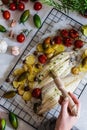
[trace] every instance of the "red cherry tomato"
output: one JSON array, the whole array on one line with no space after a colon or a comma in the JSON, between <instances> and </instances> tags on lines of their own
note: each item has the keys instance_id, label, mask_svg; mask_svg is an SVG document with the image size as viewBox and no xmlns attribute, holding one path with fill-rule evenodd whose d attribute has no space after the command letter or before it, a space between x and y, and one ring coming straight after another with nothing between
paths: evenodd
<instances>
[{"instance_id":1,"label":"red cherry tomato","mask_svg":"<svg viewBox=\"0 0 87 130\"><path fill-rule=\"evenodd\" d=\"M76 38L80 35L79 34L76 30L72 29L69 31L69 33L70 37L72 38Z\"/></svg>"},{"instance_id":2,"label":"red cherry tomato","mask_svg":"<svg viewBox=\"0 0 87 130\"><path fill-rule=\"evenodd\" d=\"M17 8L16 4L14 3L10 3L9 8L10 10L15 11Z\"/></svg>"},{"instance_id":3,"label":"red cherry tomato","mask_svg":"<svg viewBox=\"0 0 87 130\"><path fill-rule=\"evenodd\" d=\"M8 20L10 17L10 12L7 10L1 12L3 12L3 15L4 19Z\"/></svg>"},{"instance_id":4,"label":"red cherry tomato","mask_svg":"<svg viewBox=\"0 0 87 130\"><path fill-rule=\"evenodd\" d=\"M55 36L53 40L55 43L56 44L61 44L62 42L62 38L59 36Z\"/></svg>"},{"instance_id":5,"label":"red cherry tomato","mask_svg":"<svg viewBox=\"0 0 87 130\"><path fill-rule=\"evenodd\" d=\"M17 41L21 43L24 42L25 39L25 35L22 33L21 33L17 35Z\"/></svg>"},{"instance_id":6,"label":"red cherry tomato","mask_svg":"<svg viewBox=\"0 0 87 130\"><path fill-rule=\"evenodd\" d=\"M72 43L73 45L73 40L70 38L64 38L64 45L68 47L71 47Z\"/></svg>"},{"instance_id":7,"label":"red cherry tomato","mask_svg":"<svg viewBox=\"0 0 87 130\"><path fill-rule=\"evenodd\" d=\"M38 11L42 8L42 4L39 2L35 2L34 7L35 10Z\"/></svg>"},{"instance_id":8,"label":"red cherry tomato","mask_svg":"<svg viewBox=\"0 0 87 130\"><path fill-rule=\"evenodd\" d=\"M62 30L61 31L61 35L64 37L68 37L69 33L68 34L68 30L64 29Z\"/></svg>"},{"instance_id":9,"label":"red cherry tomato","mask_svg":"<svg viewBox=\"0 0 87 130\"><path fill-rule=\"evenodd\" d=\"M35 88L32 92L32 96L36 98L39 98L41 94L41 89L39 88Z\"/></svg>"},{"instance_id":10,"label":"red cherry tomato","mask_svg":"<svg viewBox=\"0 0 87 130\"><path fill-rule=\"evenodd\" d=\"M40 63L45 64L47 60L47 59L46 55L43 54L39 56L38 59Z\"/></svg>"},{"instance_id":11,"label":"red cherry tomato","mask_svg":"<svg viewBox=\"0 0 87 130\"><path fill-rule=\"evenodd\" d=\"M26 8L25 7L24 3L20 2L19 1L17 8L18 10L22 11Z\"/></svg>"},{"instance_id":12,"label":"red cherry tomato","mask_svg":"<svg viewBox=\"0 0 87 130\"><path fill-rule=\"evenodd\" d=\"M75 48L79 48L83 47L83 41L81 40L76 40L74 44L75 46Z\"/></svg>"}]
</instances>

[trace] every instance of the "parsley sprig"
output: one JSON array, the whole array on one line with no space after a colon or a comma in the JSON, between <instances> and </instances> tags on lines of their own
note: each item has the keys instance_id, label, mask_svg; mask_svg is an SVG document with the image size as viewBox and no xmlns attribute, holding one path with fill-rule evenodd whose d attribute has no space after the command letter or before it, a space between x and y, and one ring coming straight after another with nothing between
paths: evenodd
<instances>
[{"instance_id":1,"label":"parsley sprig","mask_svg":"<svg viewBox=\"0 0 87 130\"><path fill-rule=\"evenodd\" d=\"M66 12L70 10L72 11L76 11L81 13L84 14L84 13L87 8L87 0L58 0L58 2L54 0L40 0L41 2L53 7L59 10L65 11Z\"/></svg>"}]
</instances>

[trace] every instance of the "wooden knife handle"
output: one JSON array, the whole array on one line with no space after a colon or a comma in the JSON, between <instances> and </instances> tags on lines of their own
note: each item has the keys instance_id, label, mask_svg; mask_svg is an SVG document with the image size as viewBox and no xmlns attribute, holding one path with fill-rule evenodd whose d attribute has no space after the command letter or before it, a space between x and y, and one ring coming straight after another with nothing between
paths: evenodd
<instances>
[{"instance_id":1,"label":"wooden knife handle","mask_svg":"<svg viewBox=\"0 0 87 130\"><path fill-rule=\"evenodd\" d=\"M68 93L64 88L64 86L59 77L52 76L57 87L61 92L63 97L65 98L68 97L69 101L69 109L71 113L73 116L77 116L78 112L77 106L74 102L72 98L70 97Z\"/></svg>"}]
</instances>

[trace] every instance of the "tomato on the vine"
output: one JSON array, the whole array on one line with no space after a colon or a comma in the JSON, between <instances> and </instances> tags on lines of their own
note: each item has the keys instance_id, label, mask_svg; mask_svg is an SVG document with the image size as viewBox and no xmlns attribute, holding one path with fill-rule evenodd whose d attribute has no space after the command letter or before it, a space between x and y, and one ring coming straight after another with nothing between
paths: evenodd
<instances>
[{"instance_id":1,"label":"tomato on the vine","mask_svg":"<svg viewBox=\"0 0 87 130\"><path fill-rule=\"evenodd\" d=\"M45 64L47 60L47 56L44 54L42 54L38 56L38 59L40 63Z\"/></svg>"},{"instance_id":2,"label":"tomato on the vine","mask_svg":"<svg viewBox=\"0 0 87 130\"><path fill-rule=\"evenodd\" d=\"M16 4L12 2L12 3L9 4L9 8L10 10L15 11L17 8Z\"/></svg>"},{"instance_id":3,"label":"tomato on the vine","mask_svg":"<svg viewBox=\"0 0 87 130\"><path fill-rule=\"evenodd\" d=\"M21 43L24 42L25 39L25 35L22 33L21 33L17 35L17 41Z\"/></svg>"},{"instance_id":4,"label":"tomato on the vine","mask_svg":"<svg viewBox=\"0 0 87 130\"><path fill-rule=\"evenodd\" d=\"M21 11L23 11L25 8L25 6L23 2L19 2L17 6L17 9Z\"/></svg>"},{"instance_id":5,"label":"tomato on the vine","mask_svg":"<svg viewBox=\"0 0 87 130\"><path fill-rule=\"evenodd\" d=\"M3 18L7 20L10 18L10 12L7 10L1 12L3 12Z\"/></svg>"},{"instance_id":6,"label":"tomato on the vine","mask_svg":"<svg viewBox=\"0 0 87 130\"><path fill-rule=\"evenodd\" d=\"M35 10L38 11L42 8L42 4L39 2L35 2L34 7Z\"/></svg>"}]
</instances>

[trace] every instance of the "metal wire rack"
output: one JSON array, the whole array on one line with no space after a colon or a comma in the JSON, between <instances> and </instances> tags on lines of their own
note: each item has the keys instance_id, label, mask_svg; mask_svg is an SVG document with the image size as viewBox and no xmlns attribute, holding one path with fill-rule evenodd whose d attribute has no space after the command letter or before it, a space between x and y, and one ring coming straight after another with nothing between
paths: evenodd
<instances>
[{"instance_id":1,"label":"metal wire rack","mask_svg":"<svg viewBox=\"0 0 87 130\"><path fill-rule=\"evenodd\" d=\"M13 80L12 77L12 73L17 66L22 62L22 58L26 56L30 51L39 41L44 34L46 34L51 33L55 24L60 23L62 22L64 25L66 20L66 24L71 26L75 28L79 31L81 28L82 24L81 24L75 20L63 13L55 9L52 9L44 21L41 27L32 38L32 39L20 57L16 63L13 68L10 72L7 77L7 80L9 77L12 81ZM6 82L4 83L0 86L0 106L1 106L9 111L13 111L18 117L30 125L35 128L37 128L38 124L34 121L32 117L28 112L24 110L24 108L20 106L20 104L16 102L14 98L10 100L11 99L3 99L2 97L3 93L9 89L13 90L12 89L10 84ZM60 110L60 106L59 105L44 115L43 119L41 123L44 121L45 121L52 117L58 116ZM74 92L77 97L79 98L87 85L87 77L85 77L80 83L78 87L75 92ZM85 42L87 39L85 36L84 38Z\"/></svg>"}]
</instances>

